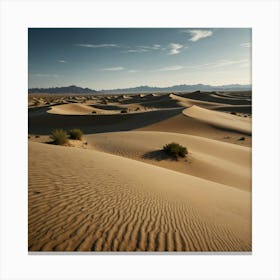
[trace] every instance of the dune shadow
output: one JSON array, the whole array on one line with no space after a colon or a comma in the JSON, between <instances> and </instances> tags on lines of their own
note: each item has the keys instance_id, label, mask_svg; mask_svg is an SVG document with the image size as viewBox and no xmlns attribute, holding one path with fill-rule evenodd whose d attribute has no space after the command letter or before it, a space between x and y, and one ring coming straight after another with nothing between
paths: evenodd
<instances>
[{"instance_id":1,"label":"dune shadow","mask_svg":"<svg viewBox=\"0 0 280 280\"><path fill-rule=\"evenodd\" d=\"M158 161L167 160L173 161L177 161L179 160L175 157L172 157L168 155L162 150L154 150L156 151L151 151L147 152L144 154L142 156L143 159L149 159Z\"/></svg>"},{"instance_id":2,"label":"dune shadow","mask_svg":"<svg viewBox=\"0 0 280 280\"><path fill-rule=\"evenodd\" d=\"M176 115L181 114L182 108L171 109L146 112L142 112L130 114L101 115L63 115L47 113L48 108L43 108L35 112L35 110L29 110L28 115L28 133L35 134L50 134L53 129L58 128L69 129L78 128L82 129L85 134L110 132L123 131L127 131L139 128L159 122L172 117Z\"/></svg>"}]
</instances>

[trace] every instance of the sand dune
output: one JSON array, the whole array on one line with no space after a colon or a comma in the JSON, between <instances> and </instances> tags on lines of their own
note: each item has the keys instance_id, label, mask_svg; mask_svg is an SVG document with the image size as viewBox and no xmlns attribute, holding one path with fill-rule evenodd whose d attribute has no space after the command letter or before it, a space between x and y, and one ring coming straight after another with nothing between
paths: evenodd
<instances>
[{"instance_id":1,"label":"sand dune","mask_svg":"<svg viewBox=\"0 0 280 280\"><path fill-rule=\"evenodd\" d=\"M150 131L133 131L129 132L123 132L107 133L95 135L90 135L86 137L88 144L101 151L117 155L142 161L195 176L235 187L244 190L251 191L251 148L244 147L236 145L213 140L196 136L178 134L174 133ZM173 161L167 158L161 150L164 145L171 142L176 142L187 147L190 152L186 160Z\"/></svg>"},{"instance_id":2,"label":"sand dune","mask_svg":"<svg viewBox=\"0 0 280 280\"><path fill-rule=\"evenodd\" d=\"M69 103L71 104L58 105L51 107L51 109L46 112L53 114L74 115L78 115L91 114L93 110L90 106L78 103Z\"/></svg>"},{"instance_id":3,"label":"sand dune","mask_svg":"<svg viewBox=\"0 0 280 280\"><path fill-rule=\"evenodd\" d=\"M247 114L250 116L252 113L252 106L248 105L236 105L232 106L217 106L214 108L216 112L217 111L231 112Z\"/></svg>"},{"instance_id":4,"label":"sand dune","mask_svg":"<svg viewBox=\"0 0 280 280\"><path fill-rule=\"evenodd\" d=\"M28 247L30 251L240 251L252 251L251 230L251 92L194 92L175 94L130 94L106 96L41 95L29 97L28 122L29 137L28 239ZM54 128L72 129L79 128L86 134L83 141L71 140L71 147L46 144L49 139L49 135ZM187 157L178 161L168 158L161 150L165 143L176 142L187 147L189 152ZM237 112L235 115L218 111ZM125 108L129 113L119 113Z\"/></svg>"},{"instance_id":5,"label":"sand dune","mask_svg":"<svg viewBox=\"0 0 280 280\"><path fill-rule=\"evenodd\" d=\"M29 142L29 228L29 251L60 251L166 251L251 251L251 206L248 202L251 198L250 192L241 190L206 180L137 161L96 151L56 146Z\"/></svg>"},{"instance_id":6,"label":"sand dune","mask_svg":"<svg viewBox=\"0 0 280 280\"><path fill-rule=\"evenodd\" d=\"M205 137L212 139L235 144L251 147L251 136L245 135L242 132L222 129L219 128L200 120L192 118L188 116L184 115L181 112L176 115L168 118L137 129L143 131L152 131L173 132L183 134L195 135ZM243 137L245 138L242 142L238 140Z\"/></svg>"},{"instance_id":7,"label":"sand dune","mask_svg":"<svg viewBox=\"0 0 280 280\"><path fill-rule=\"evenodd\" d=\"M117 110L106 110L100 109L96 107L88 105L77 103L70 103L72 104L67 104L54 106L49 110L47 112L52 114L69 115L90 115L94 113L103 114L117 114L120 112Z\"/></svg>"},{"instance_id":8,"label":"sand dune","mask_svg":"<svg viewBox=\"0 0 280 280\"><path fill-rule=\"evenodd\" d=\"M227 105L229 104L225 104L214 102L205 101L201 100L197 100L184 97L179 96L174 94L169 94L170 98L175 100L179 101L179 104L183 107L190 107L195 105L207 108L212 108L216 106Z\"/></svg>"},{"instance_id":9,"label":"sand dune","mask_svg":"<svg viewBox=\"0 0 280 280\"><path fill-rule=\"evenodd\" d=\"M225 113L205 109L198 106L192 106L192 107L184 110L183 113L184 114L188 116L205 122L214 126L229 130L239 131L247 134L251 134L252 130L251 123L252 122L248 119Z\"/></svg>"},{"instance_id":10,"label":"sand dune","mask_svg":"<svg viewBox=\"0 0 280 280\"><path fill-rule=\"evenodd\" d=\"M75 115L53 114L46 113L48 107L45 107L36 111L29 111L28 119L29 127L28 125L29 133L38 134L50 134L53 129L58 128L70 129L75 128L80 128L86 133L106 132L113 131L121 131L135 129L149 125L153 123L161 121L181 113L181 108L169 110L169 109L141 112L137 112L128 114L101 114Z\"/></svg>"},{"instance_id":11,"label":"sand dune","mask_svg":"<svg viewBox=\"0 0 280 280\"><path fill-rule=\"evenodd\" d=\"M197 100L209 102L214 103L218 103L222 104L223 103L229 105L251 105L251 100L245 100L252 95L248 91L248 93L240 95L240 94L237 95L231 92L226 92L222 93L216 92L193 92L191 93L187 93L182 95L182 96L192 100ZM246 96L246 99L243 97Z\"/></svg>"}]
</instances>

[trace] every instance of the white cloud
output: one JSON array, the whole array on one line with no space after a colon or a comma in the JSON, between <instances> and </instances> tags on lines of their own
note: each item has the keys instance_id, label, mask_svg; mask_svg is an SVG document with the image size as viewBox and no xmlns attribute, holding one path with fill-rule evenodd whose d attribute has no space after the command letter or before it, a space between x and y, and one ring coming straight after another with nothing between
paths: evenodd
<instances>
[{"instance_id":1,"label":"white cloud","mask_svg":"<svg viewBox=\"0 0 280 280\"><path fill-rule=\"evenodd\" d=\"M185 30L182 32L188 33L192 36L189 39L189 41L195 42L201 39L212 36L213 34L214 33L210 30L206 30L195 29L191 30Z\"/></svg>"},{"instance_id":2,"label":"white cloud","mask_svg":"<svg viewBox=\"0 0 280 280\"><path fill-rule=\"evenodd\" d=\"M183 48L183 45L176 43L171 43L171 45L170 43L168 47L169 51L169 54L172 55L178 54L180 53L182 48Z\"/></svg>"},{"instance_id":3,"label":"white cloud","mask_svg":"<svg viewBox=\"0 0 280 280\"><path fill-rule=\"evenodd\" d=\"M240 46L244 47L249 48L251 47L251 43L249 42L244 43L240 44Z\"/></svg>"},{"instance_id":4,"label":"white cloud","mask_svg":"<svg viewBox=\"0 0 280 280\"><path fill-rule=\"evenodd\" d=\"M65 60L57 60L57 62L62 63L67 63L67 61Z\"/></svg>"},{"instance_id":5,"label":"white cloud","mask_svg":"<svg viewBox=\"0 0 280 280\"><path fill-rule=\"evenodd\" d=\"M158 70L153 70L156 71L175 71L183 69L184 67L180 65L176 65L172 66L169 66L157 69Z\"/></svg>"},{"instance_id":6,"label":"white cloud","mask_svg":"<svg viewBox=\"0 0 280 280\"><path fill-rule=\"evenodd\" d=\"M130 73L134 73L139 71L137 70L132 69L128 71Z\"/></svg>"},{"instance_id":7,"label":"white cloud","mask_svg":"<svg viewBox=\"0 0 280 280\"><path fill-rule=\"evenodd\" d=\"M126 69L123 67L119 66L117 67L104 68L101 70L106 71L120 71Z\"/></svg>"},{"instance_id":8,"label":"white cloud","mask_svg":"<svg viewBox=\"0 0 280 280\"><path fill-rule=\"evenodd\" d=\"M117 44L75 44L76 46L88 48L100 48L115 47L119 47L119 45Z\"/></svg>"}]
</instances>

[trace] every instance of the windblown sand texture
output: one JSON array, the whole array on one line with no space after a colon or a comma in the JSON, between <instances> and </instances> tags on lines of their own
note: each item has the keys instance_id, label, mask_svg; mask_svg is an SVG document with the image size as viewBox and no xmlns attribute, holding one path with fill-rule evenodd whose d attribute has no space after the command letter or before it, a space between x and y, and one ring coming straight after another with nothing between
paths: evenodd
<instances>
[{"instance_id":1,"label":"windblown sand texture","mask_svg":"<svg viewBox=\"0 0 280 280\"><path fill-rule=\"evenodd\" d=\"M28 251L99 251L126 252L130 251L145 252L172 251L191 252L211 252L252 251L251 228L251 92L198 92L175 94L141 94L80 96L66 95L29 95L29 109L28 218ZM85 134L82 141L66 146L59 146L48 144L50 132L55 128L81 128ZM162 150L164 144L175 142L187 147L189 152L186 158L175 160L166 156Z\"/></svg>"}]
</instances>

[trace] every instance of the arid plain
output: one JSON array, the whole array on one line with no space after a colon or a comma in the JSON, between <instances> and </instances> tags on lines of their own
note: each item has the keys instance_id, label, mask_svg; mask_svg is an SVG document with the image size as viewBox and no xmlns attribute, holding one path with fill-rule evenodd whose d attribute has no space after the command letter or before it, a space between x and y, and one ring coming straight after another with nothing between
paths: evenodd
<instances>
[{"instance_id":1,"label":"arid plain","mask_svg":"<svg viewBox=\"0 0 280 280\"><path fill-rule=\"evenodd\" d=\"M28 143L28 176L28 251L98 251L125 252L129 251L146 252L162 251L201 252L213 252L252 251L251 224L251 92L197 92L187 93L81 95L29 94L28 99L29 136ZM67 146L51 145L49 137L52 131L59 128L67 130L75 128L81 129L84 133L82 140L70 140ZM188 148L188 156L176 160L166 156L162 150L163 145L174 141Z\"/></svg>"}]
</instances>

